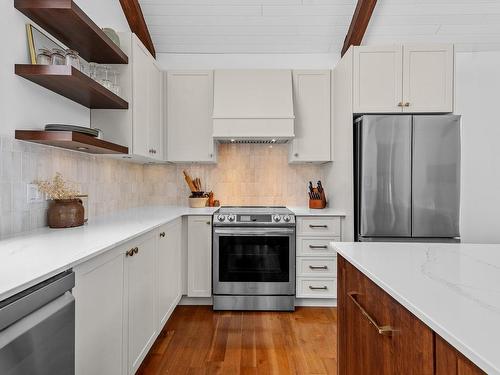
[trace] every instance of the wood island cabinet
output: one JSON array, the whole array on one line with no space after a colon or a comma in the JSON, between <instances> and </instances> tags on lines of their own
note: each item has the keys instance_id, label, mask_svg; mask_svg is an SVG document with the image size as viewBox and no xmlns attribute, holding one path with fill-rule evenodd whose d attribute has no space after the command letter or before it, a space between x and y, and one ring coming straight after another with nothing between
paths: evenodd
<instances>
[{"instance_id":1,"label":"wood island cabinet","mask_svg":"<svg viewBox=\"0 0 500 375\"><path fill-rule=\"evenodd\" d=\"M484 373L459 353L427 326L347 261L338 255L338 355L339 375L389 375L393 374L438 375L475 375Z\"/></svg>"}]
</instances>

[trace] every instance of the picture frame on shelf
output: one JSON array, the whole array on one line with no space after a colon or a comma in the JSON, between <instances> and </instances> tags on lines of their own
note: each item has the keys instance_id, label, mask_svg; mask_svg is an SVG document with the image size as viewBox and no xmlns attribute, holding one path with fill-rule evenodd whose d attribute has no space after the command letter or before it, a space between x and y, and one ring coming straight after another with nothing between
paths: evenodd
<instances>
[{"instance_id":1,"label":"picture frame on shelf","mask_svg":"<svg viewBox=\"0 0 500 375\"><path fill-rule=\"evenodd\" d=\"M55 48L65 50L65 47L60 44L43 32L30 23L26 24L26 28L28 43L28 48L30 63L35 65L39 63L37 60L37 54L40 49L46 49L50 51Z\"/></svg>"}]
</instances>

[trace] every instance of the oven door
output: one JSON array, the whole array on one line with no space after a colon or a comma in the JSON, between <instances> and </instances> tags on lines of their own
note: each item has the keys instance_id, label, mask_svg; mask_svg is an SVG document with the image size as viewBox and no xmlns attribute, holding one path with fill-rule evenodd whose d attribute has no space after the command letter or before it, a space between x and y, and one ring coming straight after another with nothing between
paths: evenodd
<instances>
[{"instance_id":1,"label":"oven door","mask_svg":"<svg viewBox=\"0 0 500 375\"><path fill-rule=\"evenodd\" d=\"M219 227L214 229L213 264L213 293L217 295L295 295L295 228L229 228Z\"/></svg>"}]
</instances>

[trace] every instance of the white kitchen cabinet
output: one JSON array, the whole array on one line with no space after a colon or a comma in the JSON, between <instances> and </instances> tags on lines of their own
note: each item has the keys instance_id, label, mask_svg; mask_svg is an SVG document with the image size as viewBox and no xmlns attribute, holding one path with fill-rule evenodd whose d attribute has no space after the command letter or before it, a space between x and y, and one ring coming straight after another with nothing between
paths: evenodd
<instances>
[{"instance_id":1,"label":"white kitchen cabinet","mask_svg":"<svg viewBox=\"0 0 500 375\"><path fill-rule=\"evenodd\" d=\"M295 136L291 143L289 161L292 162L326 162L331 161L331 124L330 120L331 110L331 89L330 85L331 79L329 70L300 70L298 71L293 71L293 88L295 123Z\"/></svg>"},{"instance_id":2,"label":"white kitchen cabinet","mask_svg":"<svg viewBox=\"0 0 500 375\"><path fill-rule=\"evenodd\" d=\"M393 45L389 46L363 46L354 48L353 77L354 94L353 101L354 113L380 113L401 112L402 94L402 49L401 45Z\"/></svg>"},{"instance_id":3,"label":"white kitchen cabinet","mask_svg":"<svg viewBox=\"0 0 500 375\"><path fill-rule=\"evenodd\" d=\"M412 44L403 46L403 112L453 112L454 49L453 45L447 44Z\"/></svg>"},{"instance_id":4,"label":"white kitchen cabinet","mask_svg":"<svg viewBox=\"0 0 500 375\"><path fill-rule=\"evenodd\" d=\"M134 374L135 373L152 345L158 333L157 314L157 302L156 251L157 241L155 233L149 233L133 241L134 246L127 251L133 251L133 255L127 255L125 262L125 304L128 316L128 374Z\"/></svg>"},{"instance_id":5,"label":"white kitchen cabinet","mask_svg":"<svg viewBox=\"0 0 500 375\"><path fill-rule=\"evenodd\" d=\"M366 46L354 47L353 76L353 113L394 113L409 112L414 113L453 112L453 91L454 53L452 45L432 44L426 44L410 45L376 46Z\"/></svg>"},{"instance_id":6,"label":"white kitchen cabinet","mask_svg":"<svg viewBox=\"0 0 500 375\"><path fill-rule=\"evenodd\" d=\"M336 263L337 257L334 249L330 244L334 241L341 241L342 237L341 233L342 221L342 217L312 216L298 216L296 226L297 233L296 242L296 297L299 299L311 299L315 300L336 298L337 268Z\"/></svg>"},{"instance_id":7,"label":"white kitchen cabinet","mask_svg":"<svg viewBox=\"0 0 500 375\"><path fill-rule=\"evenodd\" d=\"M159 329L161 330L177 305L181 297L181 251L182 221L179 219L171 223L166 224L159 228L157 232L158 240L158 258L157 262L158 282L158 311Z\"/></svg>"},{"instance_id":8,"label":"white kitchen cabinet","mask_svg":"<svg viewBox=\"0 0 500 375\"><path fill-rule=\"evenodd\" d=\"M212 216L188 216L188 297L211 297L212 293Z\"/></svg>"},{"instance_id":9,"label":"white kitchen cabinet","mask_svg":"<svg viewBox=\"0 0 500 375\"><path fill-rule=\"evenodd\" d=\"M113 67L119 71L120 95L129 102L129 110L95 109L91 110L91 126L102 130L104 139L128 147L131 158L140 161L164 161L163 145L164 127L162 112L163 95L162 78L162 73L154 58L134 33L121 33L120 38L121 47L129 57L129 64ZM118 155L119 159L124 155Z\"/></svg>"},{"instance_id":10,"label":"white kitchen cabinet","mask_svg":"<svg viewBox=\"0 0 500 375\"><path fill-rule=\"evenodd\" d=\"M216 150L213 138L213 71L169 71L166 75L167 96L166 100L167 114L167 160L171 162L195 162L216 163Z\"/></svg>"},{"instance_id":11,"label":"white kitchen cabinet","mask_svg":"<svg viewBox=\"0 0 500 375\"><path fill-rule=\"evenodd\" d=\"M96 374L121 375L125 373L126 363L126 358L123 351L126 339L123 331L125 319L123 307L124 285L124 269L125 247L121 246L86 262L74 268L75 274L75 287L72 291L76 301L75 308L75 349L76 375Z\"/></svg>"}]
</instances>

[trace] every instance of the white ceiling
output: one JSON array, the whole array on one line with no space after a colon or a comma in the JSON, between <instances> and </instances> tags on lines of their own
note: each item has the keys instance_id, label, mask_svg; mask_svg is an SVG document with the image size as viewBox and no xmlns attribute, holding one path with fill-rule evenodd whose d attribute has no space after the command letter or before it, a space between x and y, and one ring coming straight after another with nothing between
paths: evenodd
<instances>
[{"instance_id":1,"label":"white ceiling","mask_svg":"<svg viewBox=\"0 0 500 375\"><path fill-rule=\"evenodd\" d=\"M334 53L340 51L352 17L357 0L139 0L156 49L157 53ZM500 0L379 0L362 44L376 44L406 42L455 42L459 50L500 50Z\"/></svg>"}]
</instances>

